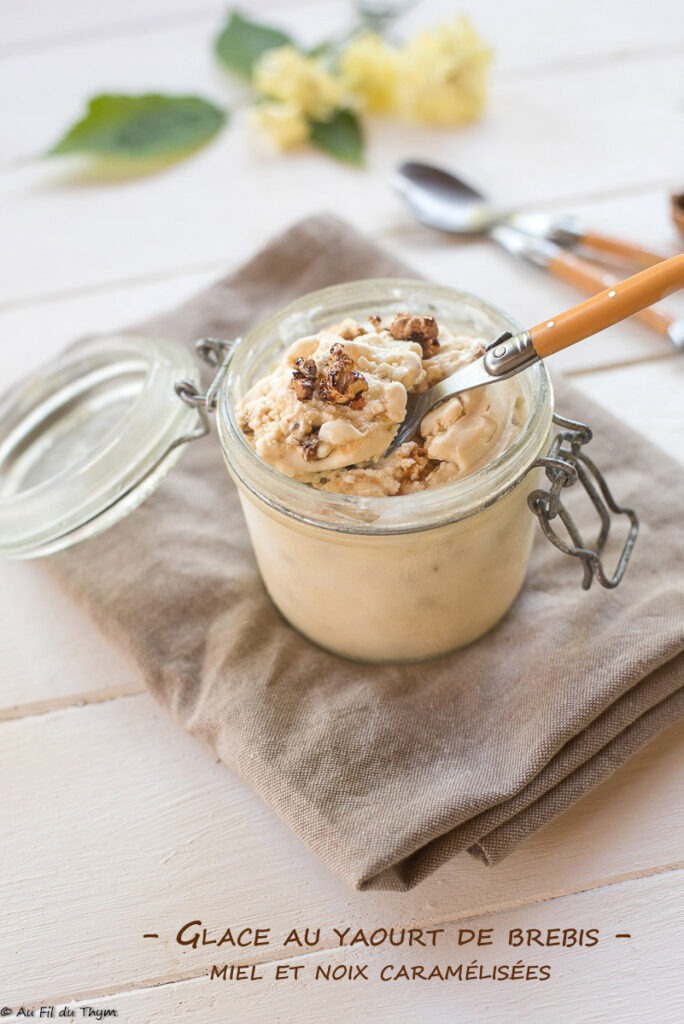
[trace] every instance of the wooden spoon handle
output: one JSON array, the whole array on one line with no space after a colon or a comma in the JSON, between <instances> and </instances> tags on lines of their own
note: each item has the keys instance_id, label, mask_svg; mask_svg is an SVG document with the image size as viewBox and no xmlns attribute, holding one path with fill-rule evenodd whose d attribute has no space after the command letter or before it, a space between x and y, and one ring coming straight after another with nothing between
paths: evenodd
<instances>
[{"instance_id":1,"label":"wooden spoon handle","mask_svg":"<svg viewBox=\"0 0 684 1024\"><path fill-rule=\"evenodd\" d=\"M684 286L684 253L661 262L633 276L615 284L582 303L532 328L530 334L535 350L540 358L544 358L608 327L628 317L642 312L649 306ZM563 279L579 285L581 277L585 281L586 268L574 264L572 269L568 268L566 258L552 260L552 272L559 276L558 268L563 262ZM655 316L661 317L653 311L648 311ZM602 279L600 274L593 279ZM663 317L668 326L670 321Z\"/></svg>"},{"instance_id":2,"label":"wooden spoon handle","mask_svg":"<svg viewBox=\"0 0 684 1024\"><path fill-rule=\"evenodd\" d=\"M583 232L578 239L579 244L597 251L634 264L639 267L647 268L667 258L663 255L641 247L635 244L616 238L593 232Z\"/></svg>"}]
</instances>

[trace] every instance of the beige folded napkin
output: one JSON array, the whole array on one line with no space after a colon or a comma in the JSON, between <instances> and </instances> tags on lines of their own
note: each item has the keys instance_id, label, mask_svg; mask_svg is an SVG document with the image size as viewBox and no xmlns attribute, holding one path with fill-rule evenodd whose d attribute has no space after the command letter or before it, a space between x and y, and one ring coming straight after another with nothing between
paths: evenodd
<instances>
[{"instance_id":1,"label":"beige folded napkin","mask_svg":"<svg viewBox=\"0 0 684 1024\"><path fill-rule=\"evenodd\" d=\"M557 384L557 409L590 424L596 434L589 451L607 473L617 499L639 509L642 530L626 578L616 591L580 590L580 566L538 535L525 588L509 614L490 634L469 648L422 665L363 666L325 653L294 632L274 609L261 584L233 484L225 470L215 434L192 445L156 493L114 529L45 561L103 628L133 655L157 700L256 789L312 850L353 885L363 888L409 888L463 849L493 864L587 792L684 711L684 549L674 519L684 505L682 470L651 444L565 385ZM201 334L233 337L302 293L348 279L411 274L411 270L333 217L320 215L295 226L234 274L142 328L190 343Z\"/></svg>"}]
</instances>

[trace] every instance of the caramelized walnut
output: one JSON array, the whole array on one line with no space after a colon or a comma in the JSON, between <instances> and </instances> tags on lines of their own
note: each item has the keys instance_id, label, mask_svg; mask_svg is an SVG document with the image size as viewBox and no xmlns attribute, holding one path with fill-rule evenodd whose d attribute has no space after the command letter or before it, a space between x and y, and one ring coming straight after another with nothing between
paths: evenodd
<instances>
[{"instance_id":1,"label":"caramelized walnut","mask_svg":"<svg viewBox=\"0 0 684 1024\"><path fill-rule=\"evenodd\" d=\"M363 405L363 393L368 390L368 384L363 374L354 369L354 361L345 351L342 345L336 344L330 348L330 358L325 372L320 380L320 396L323 401L336 404L345 404L356 410Z\"/></svg>"},{"instance_id":2,"label":"caramelized walnut","mask_svg":"<svg viewBox=\"0 0 684 1024\"><path fill-rule=\"evenodd\" d=\"M427 359L436 354L440 347L438 339L439 328L436 320L432 316L419 317L404 313L396 315L390 329L391 336L397 340L408 340L420 344L423 350L423 358Z\"/></svg>"},{"instance_id":3,"label":"caramelized walnut","mask_svg":"<svg viewBox=\"0 0 684 1024\"><path fill-rule=\"evenodd\" d=\"M377 332L382 326L382 318L378 315L372 315L367 318L371 324Z\"/></svg>"},{"instance_id":4,"label":"caramelized walnut","mask_svg":"<svg viewBox=\"0 0 684 1024\"><path fill-rule=\"evenodd\" d=\"M314 392L317 375L317 367L314 359L305 359L300 357L295 360L295 368L292 372L292 379L289 386L294 390L298 399L303 402L311 400Z\"/></svg>"}]
</instances>

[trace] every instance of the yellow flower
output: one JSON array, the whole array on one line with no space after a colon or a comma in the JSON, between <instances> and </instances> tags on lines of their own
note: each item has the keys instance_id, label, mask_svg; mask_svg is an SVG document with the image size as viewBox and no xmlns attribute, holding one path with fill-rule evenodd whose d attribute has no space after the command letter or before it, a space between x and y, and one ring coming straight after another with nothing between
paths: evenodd
<instances>
[{"instance_id":1,"label":"yellow flower","mask_svg":"<svg viewBox=\"0 0 684 1024\"><path fill-rule=\"evenodd\" d=\"M276 148L282 150L292 149L305 142L309 136L309 124L299 109L291 104L276 102L266 102L257 105L251 112L252 121L257 130L267 137Z\"/></svg>"},{"instance_id":2,"label":"yellow flower","mask_svg":"<svg viewBox=\"0 0 684 1024\"><path fill-rule=\"evenodd\" d=\"M388 113L393 111L396 99L397 75L399 67L399 52L383 40L377 33L368 32L353 39L341 55L340 70L343 80L349 91L358 98L365 109L377 113Z\"/></svg>"},{"instance_id":3,"label":"yellow flower","mask_svg":"<svg viewBox=\"0 0 684 1024\"><path fill-rule=\"evenodd\" d=\"M491 51L485 46L471 22L466 17L459 17L432 30L421 33L405 45L400 52L400 73L398 83L398 105L401 113L409 119L440 126L451 126L475 120L484 108L487 92L487 72L492 56Z\"/></svg>"},{"instance_id":4,"label":"yellow flower","mask_svg":"<svg viewBox=\"0 0 684 1024\"><path fill-rule=\"evenodd\" d=\"M343 105L344 91L341 81L327 71L320 60L304 55L291 46L284 46L266 51L257 63L254 72L253 83L257 91L268 98L288 104L300 111L302 115L315 120L326 120L335 109Z\"/></svg>"}]
</instances>

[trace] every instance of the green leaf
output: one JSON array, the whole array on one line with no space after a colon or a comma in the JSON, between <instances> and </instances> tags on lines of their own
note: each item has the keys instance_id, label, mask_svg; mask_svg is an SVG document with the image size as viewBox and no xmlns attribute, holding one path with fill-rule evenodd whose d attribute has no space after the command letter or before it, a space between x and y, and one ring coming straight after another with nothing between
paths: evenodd
<instances>
[{"instance_id":1,"label":"green leaf","mask_svg":"<svg viewBox=\"0 0 684 1024\"><path fill-rule=\"evenodd\" d=\"M317 44L306 52L308 56L324 60L325 61L332 60L337 54L339 50L339 42L332 39L328 39Z\"/></svg>"},{"instance_id":2,"label":"green leaf","mask_svg":"<svg viewBox=\"0 0 684 1024\"><path fill-rule=\"evenodd\" d=\"M215 41L215 51L219 59L227 68L246 79L251 78L254 65L261 55L267 50L287 45L292 45L292 39L281 30L252 22L245 18L237 11L232 11L227 24Z\"/></svg>"},{"instance_id":3,"label":"green leaf","mask_svg":"<svg viewBox=\"0 0 684 1024\"><path fill-rule=\"evenodd\" d=\"M346 109L339 109L327 121L311 121L311 142L317 147L338 159L356 165L361 165L363 161L364 138L360 122L355 113Z\"/></svg>"},{"instance_id":4,"label":"green leaf","mask_svg":"<svg viewBox=\"0 0 684 1024\"><path fill-rule=\"evenodd\" d=\"M51 149L47 155L59 155L79 153L138 161L169 160L183 156L207 142L222 128L228 118L226 112L207 100L192 96L167 96L159 94L131 95L116 95L102 94L91 99L84 117L70 128L67 132Z\"/></svg>"}]
</instances>

